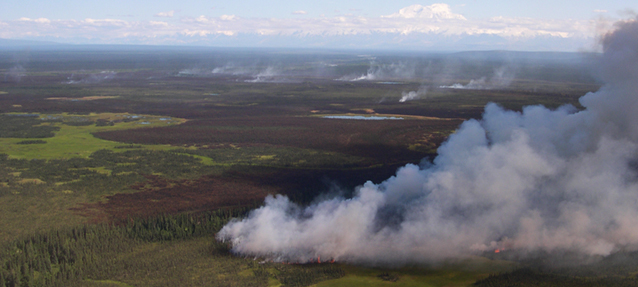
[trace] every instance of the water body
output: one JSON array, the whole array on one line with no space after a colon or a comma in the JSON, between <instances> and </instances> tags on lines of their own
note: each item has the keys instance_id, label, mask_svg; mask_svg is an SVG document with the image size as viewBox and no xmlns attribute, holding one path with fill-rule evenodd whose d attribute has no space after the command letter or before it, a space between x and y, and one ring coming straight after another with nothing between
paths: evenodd
<instances>
[{"instance_id":1,"label":"water body","mask_svg":"<svg viewBox=\"0 0 638 287\"><path fill-rule=\"evenodd\" d=\"M363 120L402 120L405 118L399 117L395 117L375 116L324 116L324 118L335 119L342 119Z\"/></svg>"}]
</instances>

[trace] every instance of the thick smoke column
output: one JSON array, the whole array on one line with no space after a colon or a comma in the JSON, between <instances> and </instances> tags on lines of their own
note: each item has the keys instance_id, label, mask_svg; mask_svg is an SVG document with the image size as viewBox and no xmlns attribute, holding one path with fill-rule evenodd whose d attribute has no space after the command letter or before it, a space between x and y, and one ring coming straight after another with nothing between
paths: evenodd
<instances>
[{"instance_id":1,"label":"thick smoke column","mask_svg":"<svg viewBox=\"0 0 638 287\"><path fill-rule=\"evenodd\" d=\"M482 121L468 120L438 149L439 155L428 168L408 164L382 184L364 183L351 199L335 198L301 208L283 196L267 197L265 206L253 211L245 220L231 222L219 232L218 239L230 241L234 252L245 255L261 256L277 260L304 262L319 257L351 262L381 264L397 264L465 257L474 253L499 249L512 249L523 252L564 250L591 255L607 255L619 250L638 250L638 20L617 23L617 29L603 38L604 53L601 57L601 77L607 84L597 92L586 95L579 100L586 109L579 111L569 105L553 111L541 106L525 107L521 113L505 110L494 104L488 104Z\"/></svg>"}]
</instances>

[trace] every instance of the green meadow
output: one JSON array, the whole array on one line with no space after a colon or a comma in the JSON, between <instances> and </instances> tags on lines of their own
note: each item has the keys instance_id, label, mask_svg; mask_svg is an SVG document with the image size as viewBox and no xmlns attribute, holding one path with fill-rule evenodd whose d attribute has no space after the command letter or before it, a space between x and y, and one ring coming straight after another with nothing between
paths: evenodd
<instances>
[{"instance_id":1,"label":"green meadow","mask_svg":"<svg viewBox=\"0 0 638 287\"><path fill-rule=\"evenodd\" d=\"M27 159L64 159L76 157L86 158L94 152L103 149L115 150L121 143L99 139L93 136L92 133L103 131L157 127L168 126L183 123L184 119L145 115L131 115L127 113L93 113L86 115L71 115L67 113L59 114L42 114L38 116L42 122L41 126L50 126L59 128L51 138L37 138L46 142L41 144L18 144L26 138L0 138L0 153L4 153L14 158ZM166 145L146 145L142 148L154 150L166 150L173 147ZM94 123L101 121L111 125L99 126ZM7 116L21 115L13 113ZM85 122L88 125L80 125Z\"/></svg>"}]
</instances>

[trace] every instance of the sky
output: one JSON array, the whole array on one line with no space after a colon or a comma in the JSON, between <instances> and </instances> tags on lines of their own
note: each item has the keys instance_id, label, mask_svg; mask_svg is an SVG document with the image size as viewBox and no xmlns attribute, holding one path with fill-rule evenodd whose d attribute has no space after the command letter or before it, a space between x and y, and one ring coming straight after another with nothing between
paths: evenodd
<instances>
[{"instance_id":1,"label":"sky","mask_svg":"<svg viewBox=\"0 0 638 287\"><path fill-rule=\"evenodd\" d=\"M638 2L623 0L582 0L575 6L573 1L540 0L530 1L480 0L450 0L441 2L406 0L384 1L346 0L328 0L320 1L298 0L261 1L251 0L220 1L186 0L177 1L171 0L95 0L91 1L69 0L49 1L37 0L5 1L0 10L0 38L13 39L41 40L75 44L124 44L283 47L356 48L428 50L484 50L489 49L571 51L589 50L595 38L615 20L635 17L634 11L638 11Z\"/></svg>"}]
</instances>

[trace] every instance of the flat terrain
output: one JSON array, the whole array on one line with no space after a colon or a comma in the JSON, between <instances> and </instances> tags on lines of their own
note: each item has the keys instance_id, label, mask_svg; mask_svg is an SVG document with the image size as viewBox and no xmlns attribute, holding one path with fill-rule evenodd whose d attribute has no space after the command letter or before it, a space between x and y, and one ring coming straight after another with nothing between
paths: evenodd
<instances>
[{"instance_id":1,"label":"flat terrain","mask_svg":"<svg viewBox=\"0 0 638 287\"><path fill-rule=\"evenodd\" d=\"M577 98L600 87L587 72L587 65L570 56L560 61L519 59L512 61L488 52L481 61L466 55L382 55L372 58L335 50L329 53L256 51L178 50L173 48L165 51L0 51L0 244L4 246L0 254L0 286L50 285L55 286L297 286L466 286L490 275L511 270L519 264L497 258L476 258L476 262L438 267L427 266L381 269L347 265L343 263L290 265L236 257L228 253L228 246L214 241L214 233L230 219L260 205L267 194L285 194L298 203L309 203L320 194L337 192L350 197L353 188L369 180L378 183L393 175L398 167L434 158L438 146L466 119L481 117L484 105L491 101L516 111L527 105L543 104L554 108L567 103L579 107ZM487 85L477 88L455 89L443 87L458 83L462 85L485 76ZM511 76L496 80L495 68L511 67ZM416 96L406 101L400 101L410 91ZM91 233L104 239L93 242Z\"/></svg>"}]
</instances>

